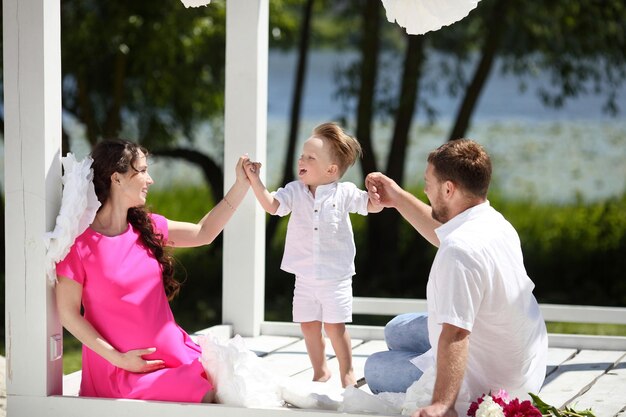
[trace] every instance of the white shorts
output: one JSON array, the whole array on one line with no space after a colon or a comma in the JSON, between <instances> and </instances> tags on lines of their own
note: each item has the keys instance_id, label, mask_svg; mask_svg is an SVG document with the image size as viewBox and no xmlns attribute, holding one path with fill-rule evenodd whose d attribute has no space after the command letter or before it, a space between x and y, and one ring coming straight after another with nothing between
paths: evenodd
<instances>
[{"instance_id":1,"label":"white shorts","mask_svg":"<svg viewBox=\"0 0 626 417\"><path fill-rule=\"evenodd\" d=\"M335 280L307 279L296 276L293 301L293 322L306 322L317 321L329 323L347 323L352 321L352 306L353 302L352 287L352 278Z\"/></svg>"}]
</instances>

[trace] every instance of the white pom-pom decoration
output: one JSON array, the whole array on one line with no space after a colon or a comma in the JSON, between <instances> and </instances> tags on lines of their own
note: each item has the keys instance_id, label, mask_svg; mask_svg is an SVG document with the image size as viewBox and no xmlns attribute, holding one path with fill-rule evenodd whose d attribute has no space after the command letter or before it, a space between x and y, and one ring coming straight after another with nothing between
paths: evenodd
<instances>
[{"instance_id":1,"label":"white pom-pom decoration","mask_svg":"<svg viewBox=\"0 0 626 417\"><path fill-rule=\"evenodd\" d=\"M381 0L386 11L386 15L389 22L397 22L401 27L405 28L408 34L413 35L423 34L430 31L434 31L463 19L475 8L480 0Z\"/></svg>"},{"instance_id":2,"label":"white pom-pom decoration","mask_svg":"<svg viewBox=\"0 0 626 417\"><path fill-rule=\"evenodd\" d=\"M91 167L92 159L88 156L79 163L73 154L69 153L61 159L65 171L62 179L63 187L61 208L56 220L56 224L54 230L45 234L44 239L46 250L46 272L49 282L54 285L56 280L55 264L65 258L77 237L84 232L94 219L100 204L97 198L92 180L94 175Z\"/></svg>"},{"instance_id":3,"label":"white pom-pom decoration","mask_svg":"<svg viewBox=\"0 0 626 417\"><path fill-rule=\"evenodd\" d=\"M197 7L206 6L210 4L211 0L181 0L181 1L184 5L186 8L193 7Z\"/></svg>"}]
</instances>

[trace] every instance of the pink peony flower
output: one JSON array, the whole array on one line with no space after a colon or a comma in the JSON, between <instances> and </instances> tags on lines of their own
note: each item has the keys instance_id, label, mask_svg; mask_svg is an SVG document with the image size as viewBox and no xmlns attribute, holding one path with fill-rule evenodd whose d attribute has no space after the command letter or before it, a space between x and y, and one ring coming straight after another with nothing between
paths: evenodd
<instances>
[{"instance_id":1,"label":"pink peony flower","mask_svg":"<svg viewBox=\"0 0 626 417\"><path fill-rule=\"evenodd\" d=\"M495 399L501 399L504 403L508 403L512 400L511 399L509 395L506 390L502 389L499 389L495 394L491 394L495 401Z\"/></svg>"}]
</instances>

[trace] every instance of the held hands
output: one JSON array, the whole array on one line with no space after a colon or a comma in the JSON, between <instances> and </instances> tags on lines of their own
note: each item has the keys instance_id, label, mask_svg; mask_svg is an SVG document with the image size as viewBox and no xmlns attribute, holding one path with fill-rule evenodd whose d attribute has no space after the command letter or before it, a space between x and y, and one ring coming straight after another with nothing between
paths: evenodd
<instances>
[{"instance_id":1,"label":"held hands","mask_svg":"<svg viewBox=\"0 0 626 417\"><path fill-rule=\"evenodd\" d=\"M271 214L276 214L278 208L280 203L265 187L260 177L260 172L262 164L259 162L253 162L248 159L244 164L244 170L249 180L255 196L265 211Z\"/></svg>"},{"instance_id":2,"label":"held hands","mask_svg":"<svg viewBox=\"0 0 626 417\"><path fill-rule=\"evenodd\" d=\"M248 154L243 154L239 159L237 163L235 168L236 178L236 182L237 182L249 185L250 183L248 176L246 174L245 165L248 161L249 164L249 159Z\"/></svg>"},{"instance_id":3,"label":"held hands","mask_svg":"<svg viewBox=\"0 0 626 417\"><path fill-rule=\"evenodd\" d=\"M153 348L131 350L124 353L120 353L120 356L114 365L127 371L137 373L148 373L165 367L165 361L158 359L148 360L143 358L144 355L148 355L153 353L157 350L153 346Z\"/></svg>"},{"instance_id":4,"label":"held hands","mask_svg":"<svg viewBox=\"0 0 626 417\"><path fill-rule=\"evenodd\" d=\"M379 172L375 172L367 175L365 181L365 185L367 189L370 200L374 206L393 207L398 203L402 189L397 184L397 183L390 178Z\"/></svg>"},{"instance_id":5,"label":"held hands","mask_svg":"<svg viewBox=\"0 0 626 417\"><path fill-rule=\"evenodd\" d=\"M253 183L260 181L260 171L262 164L259 162L253 162L248 158L244 161L243 166L245 174L250 182Z\"/></svg>"}]
</instances>

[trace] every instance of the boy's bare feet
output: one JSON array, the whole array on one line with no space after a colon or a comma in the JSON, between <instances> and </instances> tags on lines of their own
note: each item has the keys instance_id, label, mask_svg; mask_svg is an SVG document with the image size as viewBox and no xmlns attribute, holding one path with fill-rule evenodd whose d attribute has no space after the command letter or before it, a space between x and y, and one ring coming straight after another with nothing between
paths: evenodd
<instances>
[{"instance_id":1,"label":"boy's bare feet","mask_svg":"<svg viewBox=\"0 0 626 417\"><path fill-rule=\"evenodd\" d=\"M342 376L342 387L345 388L348 386L355 386L357 382L352 371L351 371L346 374Z\"/></svg>"},{"instance_id":2,"label":"boy's bare feet","mask_svg":"<svg viewBox=\"0 0 626 417\"><path fill-rule=\"evenodd\" d=\"M313 377L313 381L316 382L327 382L331 377L331 372L327 369L325 369L320 372L319 373L315 372Z\"/></svg>"}]
</instances>

